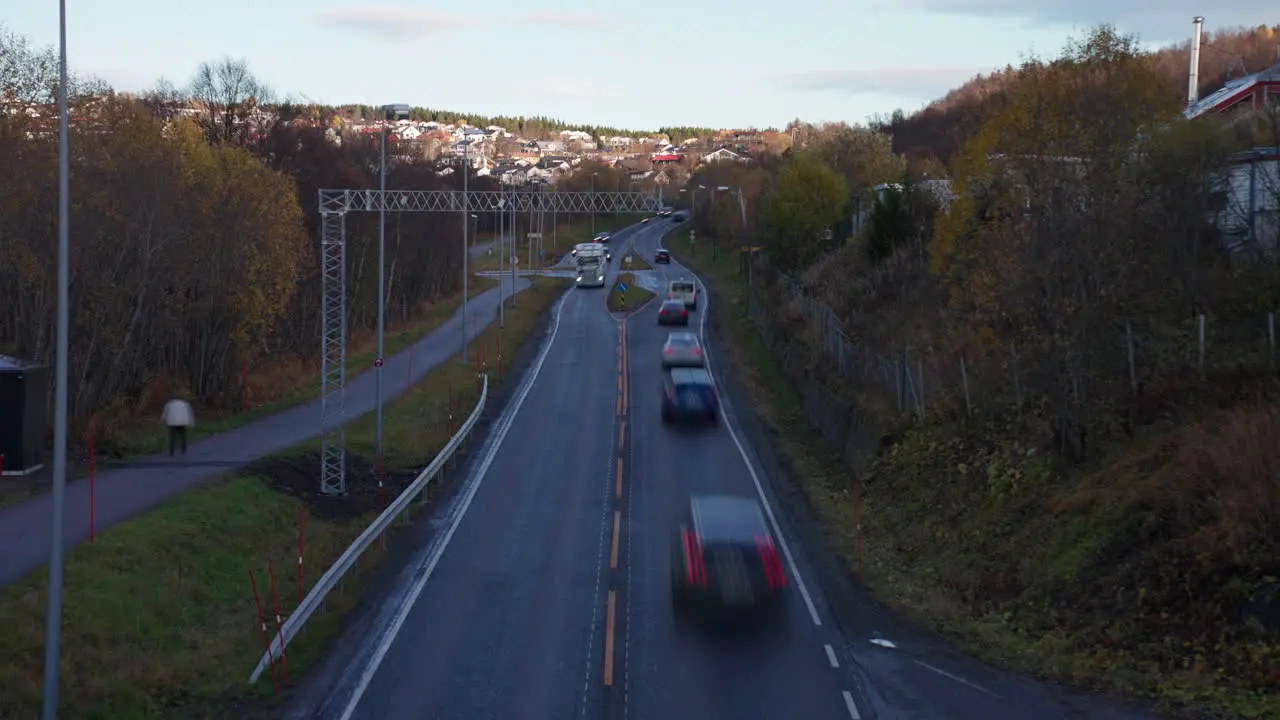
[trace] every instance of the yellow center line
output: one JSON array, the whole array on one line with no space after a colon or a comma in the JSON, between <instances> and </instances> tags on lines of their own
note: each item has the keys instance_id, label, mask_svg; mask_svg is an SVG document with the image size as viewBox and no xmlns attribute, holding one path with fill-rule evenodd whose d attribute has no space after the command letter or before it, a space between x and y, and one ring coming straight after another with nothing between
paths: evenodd
<instances>
[{"instance_id":1,"label":"yellow center line","mask_svg":"<svg viewBox=\"0 0 1280 720\"><path fill-rule=\"evenodd\" d=\"M618 560L619 546L620 520L620 511L615 511L614 520L612 540L611 559L611 569L616 569Z\"/></svg>"},{"instance_id":2,"label":"yellow center line","mask_svg":"<svg viewBox=\"0 0 1280 720\"><path fill-rule=\"evenodd\" d=\"M617 399L617 415L621 416L623 411L623 395L619 395Z\"/></svg>"},{"instance_id":3,"label":"yellow center line","mask_svg":"<svg viewBox=\"0 0 1280 720\"><path fill-rule=\"evenodd\" d=\"M606 624L604 669L604 686L612 686L613 681L615 608L615 590L609 590L608 597Z\"/></svg>"},{"instance_id":4,"label":"yellow center line","mask_svg":"<svg viewBox=\"0 0 1280 720\"><path fill-rule=\"evenodd\" d=\"M625 442L625 436L626 422L627 421L623 420L620 425L619 431L618 448L619 452L622 452Z\"/></svg>"}]
</instances>

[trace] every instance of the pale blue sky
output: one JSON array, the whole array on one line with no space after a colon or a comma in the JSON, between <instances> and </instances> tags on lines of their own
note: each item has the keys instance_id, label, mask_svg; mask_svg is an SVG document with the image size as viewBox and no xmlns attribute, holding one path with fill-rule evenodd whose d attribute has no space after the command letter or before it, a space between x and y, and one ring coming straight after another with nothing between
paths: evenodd
<instances>
[{"instance_id":1,"label":"pale blue sky","mask_svg":"<svg viewBox=\"0 0 1280 720\"><path fill-rule=\"evenodd\" d=\"M1017 62L1027 52L1055 55L1067 38L1099 22L1110 22L1153 43L1189 38L1192 14L1206 14L1206 29L1280 22L1272 0L917 0L724 0L653 0L620 4L582 0L493 0L464 4L416 0L364 5L348 0L232 0L190 4L169 0L72 0L69 4L69 61L74 70L98 75L122 90L141 90L163 75L181 86L200 62L228 55L247 59L255 73L282 94L324 102L406 103L483 114L547 115L565 120L643 129L666 125L781 127L791 119L863 121L874 113L915 109L977 72ZM57 3L8 2L0 23L42 45L57 43Z\"/></svg>"}]
</instances>

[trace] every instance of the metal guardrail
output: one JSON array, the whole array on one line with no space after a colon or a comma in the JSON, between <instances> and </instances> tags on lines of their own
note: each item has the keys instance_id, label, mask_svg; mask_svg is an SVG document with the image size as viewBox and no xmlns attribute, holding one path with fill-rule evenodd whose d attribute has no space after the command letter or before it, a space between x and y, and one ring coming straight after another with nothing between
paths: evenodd
<instances>
[{"instance_id":1,"label":"metal guardrail","mask_svg":"<svg viewBox=\"0 0 1280 720\"><path fill-rule=\"evenodd\" d=\"M437 477L473 429L486 404L489 386L489 376L483 375L482 391L476 407L468 418L434 459L394 501L352 543L323 575L275 635L249 679L250 685L254 684L275 659L283 655L285 649L327 597L375 541L383 537L392 525L426 490L431 481Z\"/></svg>"}]
</instances>

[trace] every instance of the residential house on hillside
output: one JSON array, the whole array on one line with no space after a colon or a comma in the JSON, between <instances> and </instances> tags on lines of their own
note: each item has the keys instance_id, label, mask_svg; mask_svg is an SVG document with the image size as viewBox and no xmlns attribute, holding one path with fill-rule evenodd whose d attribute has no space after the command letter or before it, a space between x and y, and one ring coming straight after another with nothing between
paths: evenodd
<instances>
[{"instance_id":1,"label":"residential house on hillside","mask_svg":"<svg viewBox=\"0 0 1280 720\"><path fill-rule=\"evenodd\" d=\"M539 152L545 155L561 154L565 152L565 143L560 141L547 141L541 140L535 142Z\"/></svg>"},{"instance_id":2,"label":"residential house on hillside","mask_svg":"<svg viewBox=\"0 0 1280 720\"><path fill-rule=\"evenodd\" d=\"M700 164L708 164L717 162L732 161L745 163L751 160L744 156L723 147L703 156L700 161Z\"/></svg>"},{"instance_id":3,"label":"residential house on hillside","mask_svg":"<svg viewBox=\"0 0 1280 720\"><path fill-rule=\"evenodd\" d=\"M1261 111L1268 108L1275 112L1280 112L1280 63L1272 67L1257 73L1230 81L1221 89L1191 104L1183 113L1189 119L1214 114L1234 114Z\"/></svg>"},{"instance_id":4,"label":"residential house on hillside","mask_svg":"<svg viewBox=\"0 0 1280 720\"><path fill-rule=\"evenodd\" d=\"M1215 182L1215 213L1211 220L1223 235L1224 244L1235 256L1253 259L1276 258L1280 249L1280 146L1255 149L1233 155Z\"/></svg>"}]
</instances>

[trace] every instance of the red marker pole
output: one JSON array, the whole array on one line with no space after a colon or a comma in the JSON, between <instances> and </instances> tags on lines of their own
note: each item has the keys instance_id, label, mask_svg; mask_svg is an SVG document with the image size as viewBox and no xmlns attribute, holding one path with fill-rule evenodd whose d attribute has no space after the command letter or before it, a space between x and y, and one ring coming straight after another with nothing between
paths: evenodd
<instances>
[{"instance_id":1,"label":"red marker pole","mask_svg":"<svg viewBox=\"0 0 1280 720\"><path fill-rule=\"evenodd\" d=\"M300 607L305 597L304 590L304 565L303 561L305 541L305 507L299 507L299 535L297 575L298 579L298 603Z\"/></svg>"},{"instance_id":2,"label":"red marker pole","mask_svg":"<svg viewBox=\"0 0 1280 720\"><path fill-rule=\"evenodd\" d=\"M854 490L855 518L857 536L857 558L859 579L863 581L863 539L862 516L861 487L861 480L856 480Z\"/></svg>"},{"instance_id":3,"label":"red marker pole","mask_svg":"<svg viewBox=\"0 0 1280 720\"><path fill-rule=\"evenodd\" d=\"M88 470L90 490L89 523L89 528L90 542L94 542L95 536L96 512L96 479L95 456L95 448L94 435L90 433L88 439L89 465Z\"/></svg>"},{"instance_id":4,"label":"red marker pole","mask_svg":"<svg viewBox=\"0 0 1280 720\"><path fill-rule=\"evenodd\" d=\"M259 623L263 633L266 650L271 666L273 682L277 695L280 691L279 679L277 675L275 659L271 654L271 639L268 624L265 617L263 605L260 595L256 586L256 580L252 569L249 569L249 575L256 605Z\"/></svg>"},{"instance_id":5,"label":"red marker pole","mask_svg":"<svg viewBox=\"0 0 1280 720\"><path fill-rule=\"evenodd\" d=\"M287 684L288 679L287 670L287 660L283 638L283 619L280 613L279 606L279 602L272 561L268 558L268 566L270 585L278 636L281 647L281 682Z\"/></svg>"},{"instance_id":6,"label":"red marker pole","mask_svg":"<svg viewBox=\"0 0 1280 720\"><path fill-rule=\"evenodd\" d=\"M383 477L383 464L381 447L377 450L376 471L378 487L379 503L381 507L385 510L386 506Z\"/></svg>"},{"instance_id":7,"label":"red marker pole","mask_svg":"<svg viewBox=\"0 0 1280 720\"><path fill-rule=\"evenodd\" d=\"M413 384L413 366L415 345L411 345L409 349L410 350L408 366L407 381L407 388L412 388Z\"/></svg>"}]
</instances>

